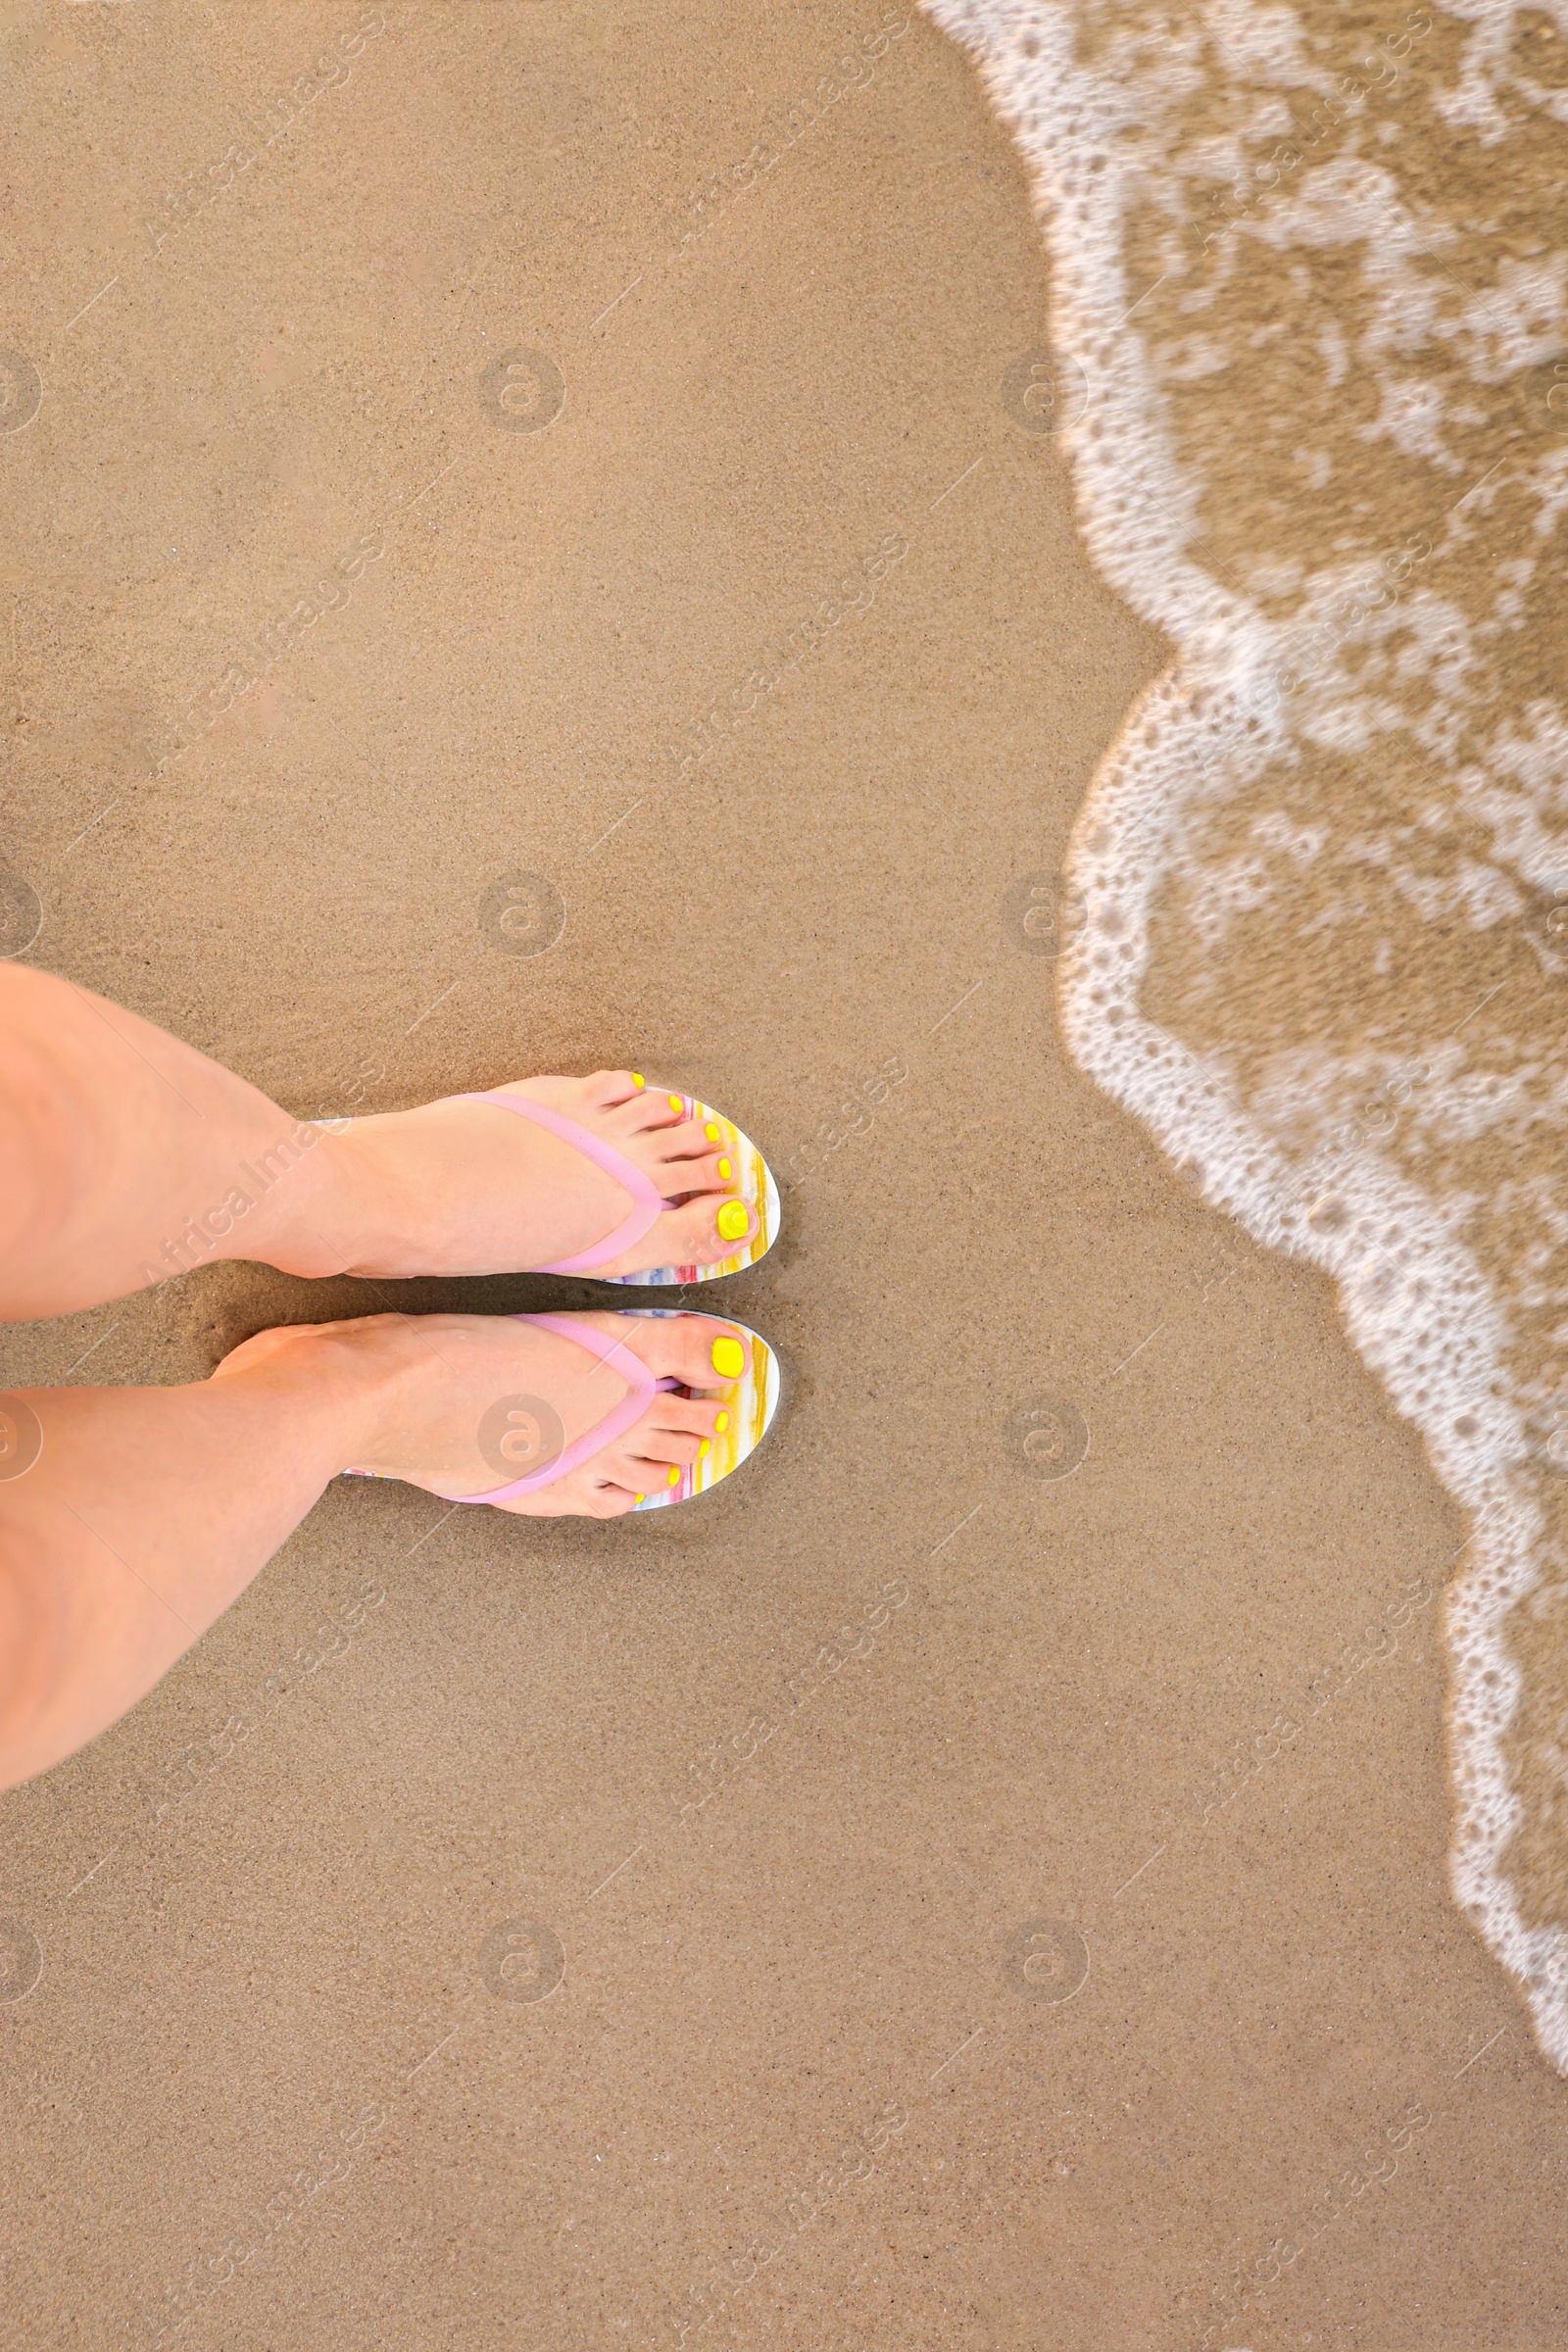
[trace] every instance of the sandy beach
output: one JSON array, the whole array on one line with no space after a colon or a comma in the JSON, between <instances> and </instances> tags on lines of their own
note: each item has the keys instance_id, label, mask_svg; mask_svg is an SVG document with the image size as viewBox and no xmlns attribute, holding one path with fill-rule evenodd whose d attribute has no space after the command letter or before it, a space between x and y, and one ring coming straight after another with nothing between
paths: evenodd
<instances>
[{"instance_id":1,"label":"sandy beach","mask_svg":"<svg viewBox=\"0 0 1568 2352\"><path fill-rule=\"evenodd\" d=\"M1090 562L1060 429L1075 393L1048 339L1053 288L1025 167L964 52L914 10L539 8L521 0L388 0L376 7L0 0L0 72L14 94L0 330L6 949L160 1021L312 1119L389 1109L535 1071L631 1065L723 1106L767 1152L785 1198L782 1241L724 1299L778 1347L789 1384L780 1426L721 1497L608 1527L451 1509L410 1487L339 1481L240 1601L138 1708L86 1751L0 1803L0 2336L27 2347L800 2346L956 2352L1547 2352L1568 2326L1568 2087L1537 2046L1523 1999L1452 1898L1444 1599L1472 1529L1345 1330L1329 1272L1259 1248L1069 1055L1057 1009L1069 843L1093 778L1174 652ZM543 1278L369 1286L219 1263L94 1312L4 1332L4 1384L187 1381L266 1325L404 1307L500 1310L598 1303L592 1285Z\"/></svg>"}]
</instances>

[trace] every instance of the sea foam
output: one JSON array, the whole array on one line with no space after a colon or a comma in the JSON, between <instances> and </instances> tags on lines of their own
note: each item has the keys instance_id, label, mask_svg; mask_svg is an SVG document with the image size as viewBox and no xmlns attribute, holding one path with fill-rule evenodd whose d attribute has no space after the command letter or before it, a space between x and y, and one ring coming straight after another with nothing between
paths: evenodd
<instances>
[{"instance_id":1,"label":"sea foam","mask_svg":"<svg viewBox=\"0 0 1568 2352\"><path fill-rule=\"evenodd\" d=\"M1102 765L1075 828L1067 872L1088 912L1058 963L1061 1018L1073 1055L1251 1236L1333 1274L1347 1327L1472 1522L1447 1596L1456 1897L1526 1991L1543 2050L1568 2072L1568 1846L1555 1823L1568 1778L1568 1670L1533 1651L1534 1699L1509 1626L1525 1597L1559 1591L1568 1445L1568 1197L1561 1180L1568 1085L1559 1039L1568 919L1568 726L1555 693L1553 542L1568 490L1564 239L1540 216L1563 180L1553 128L1568 120L1549 40L1568 15L1489 3L1374 13L1356 30L1285 5L1101 9L1081 0L925 0L929 16L970 52L1028 167L1051 261L1054 352L1090 393L1064 431L1083 536L1100 570L1176 651Z\"/></svg>"}]
</instances>

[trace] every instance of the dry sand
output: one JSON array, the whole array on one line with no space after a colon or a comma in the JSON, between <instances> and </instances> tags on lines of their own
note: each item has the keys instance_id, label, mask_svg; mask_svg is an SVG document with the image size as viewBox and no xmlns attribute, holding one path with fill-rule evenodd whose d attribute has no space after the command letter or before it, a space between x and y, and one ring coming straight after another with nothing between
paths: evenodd
<instances>
[{"instance_id":1,"label":"dry sand","mask_svg":"<svg viewBox=\"0 0 1568 2352\"><path fill-rule=\"evenodd\" d=\"M1021 428L1004 380L1043 337L1048 286L1021 171L960 56L916 17L750 190L693 219L692 193L786 125L877 15L397 5L269 151L264 114L360 12L10 0L0 24L13 115L0 338L38 368L39 413L1 444L10 862L43 909L32 959L157 1018L310 1115L625 1059L721 1102L790 1174L783 1244L725 1298L780 1345L794 1390L766 1455L706 1505L605 1529L455 1512L398 1486L337 1486L224 1621L92 1751L1 1801L0 1908L31 1987L2 2005L5 2344L201 2347L794 2344L812 2347L1547 2347L1565 2336L1563 2100L1507 1984L1449 1903L1438 1596L1465 1531L1340 1331L1324 1279L1263 1255L1201 1206L1063 1055L1049 956L1021 950L1011 892L1055 865L1097 760L1164 655L1088 569L1053 436ZM374 1309L387 1292L226 1266L101 1311L7 1334L6 1381L186 1379L265 1323ZM898 539L907 550L738 727L689 732L847 572ZM512 955L480 923L488 889L514 871L546 877L565 916L547 953ZM554 360L565 402L546 430L508 429L483 371L518 348ZM581 1303L585 1287L528 1279L391 1288L411 1305ZM150 208L235 144L233 180L154 247ZM1088 1456L1062 1479L1037 1434L1042 1396L1083 1416ZM1259 2279L1279 2239L1305 2246L1273 2295L1221 2325L1236 2265ZM305 629L299 602L375 540L343 604ZM210 727L231 662L260 678Z\"/></svg>"}]
</instances>

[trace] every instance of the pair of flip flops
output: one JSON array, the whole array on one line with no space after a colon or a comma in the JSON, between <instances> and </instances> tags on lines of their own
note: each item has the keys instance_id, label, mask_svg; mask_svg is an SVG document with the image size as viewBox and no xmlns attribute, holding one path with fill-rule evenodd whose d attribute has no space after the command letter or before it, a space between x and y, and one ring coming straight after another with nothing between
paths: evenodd
<instances>
[{"instance_id":1,"label":"pair of flip flops","mask_svg":"<svg viewBox=\"0 0 1568 2352\"><path fill-rule=\"evenodd\" d=\"M568 1340L595 1355L628 1384L625 1395L601 1423L561 1450L543 1446L548 1457L512 1483L478 1494L443 1496L454 1501L500 1505L533 1494L569 1475L637 1423L658 1391L686 1393L673 1379L657 1380L632 1350L576 1318L549 1314L514 1317ZM533 1271L587 1276L635 1246L669 1205L651 1179L625 1154L564 1114L526 1098L508 1092L480 1092L452 1099L488 1102L525 1119L574 1148L621 1186L634 1204L623 1222L592 1248ZM760 1152L735 1124L694 1098L671 1092L667 1100L684 1120L703 1120L710 1140L735 1164L735 1196L755 1214L758 1229L727 1258L705 1268L687 1264L602 1279L640 1287L678 1285L720 1278L760 1261L776 1238L781 1210L775 1181ZM762 1338L747 1326L735 1325L751 1341L750 1365L726 1391L727 1423L696 1463L681 1469L677 1483L644 1494L633 1508L646 1512L708 1493L757 1448L775 1415L781 1391L777 1359ZM624 1319L674 1316L678 1309L626 1309Z\"/></svg>"}]
</instances>

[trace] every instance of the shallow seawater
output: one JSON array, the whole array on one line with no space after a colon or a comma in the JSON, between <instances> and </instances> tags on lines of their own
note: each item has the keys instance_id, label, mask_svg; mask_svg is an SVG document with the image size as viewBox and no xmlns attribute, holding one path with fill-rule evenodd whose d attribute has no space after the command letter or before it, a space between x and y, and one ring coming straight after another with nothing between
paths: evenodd
<instances>
[{"instance_id":1,"label":"shallow seawater","mask_svg":"<svg viewBox=\"0 0 1568 2352\"><path fill-rule=\"evenodd\" d=\"M1480 0L1449 8L1097 5L1088 0L932 0L933 18L971 51L1034 175L1053 268L1054 373L1039 387L1071 455L1082 531L1105 576L1172 640L1172 661L1108 756L1079 821L1063 892L1062 1017L1076 1056L1253 1236L1331 1270L1351 1339L1424 1436L1436 1472L1471 1515L1471 1537L1448 1574L1455 1893L1527 1991L1542 2047L1568 2072L1568 740L1562 518L1568 485L1568 12Z\"/></svg>"}]
</instances>

